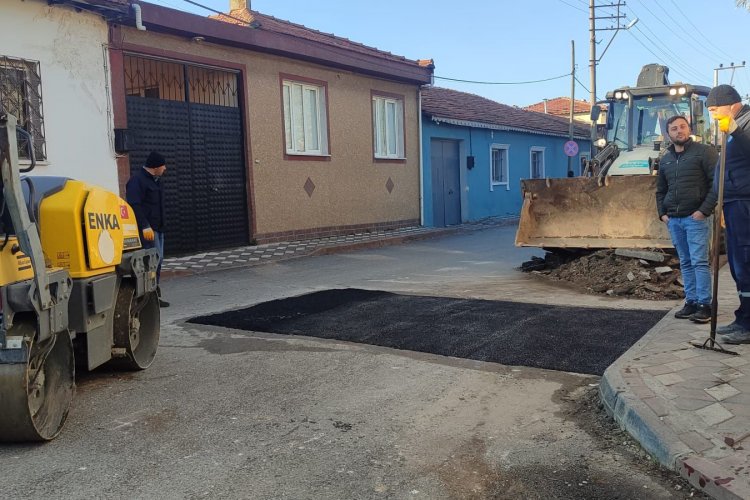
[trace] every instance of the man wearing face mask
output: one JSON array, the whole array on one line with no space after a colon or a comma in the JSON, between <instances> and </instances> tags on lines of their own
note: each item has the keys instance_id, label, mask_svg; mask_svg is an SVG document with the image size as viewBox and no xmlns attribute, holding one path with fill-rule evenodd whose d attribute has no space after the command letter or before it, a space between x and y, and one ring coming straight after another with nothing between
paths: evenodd
<instances>
[{"instance_id":1,"label":"man wearing face mask","mask_svg":"<svg viewBox=\"0 0 750 500\"><path fill-rule=\"evenodd\" d=\"M739 294L740 306L735 312L735 319L732 323L718 328L717 333L721 335L720 340L729 344L739 344L750 343L750 106L742 104L740 94L731 85L719 85L711 90L706 100L706 104L714 119L718 121L719 129L728 136L726 150L720 153L725 155L724 196L723 212L726 226L726 243L728 263ZM719 180L713 182L717 189Z\"/></svg>"}]
</instances>

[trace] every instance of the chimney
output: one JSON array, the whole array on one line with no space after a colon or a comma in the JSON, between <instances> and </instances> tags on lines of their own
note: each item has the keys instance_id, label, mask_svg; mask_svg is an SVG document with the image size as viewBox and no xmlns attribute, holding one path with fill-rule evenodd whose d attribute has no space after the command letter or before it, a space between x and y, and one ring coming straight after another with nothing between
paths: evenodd
<instances>
[{"instance_id":1,"label":"chimney","mask_svg":"<svg viewBox=\"0 0 750 500\"><path fill-rule=\"evenodd\" d=\"M230 0L230 11L241 10L251 10L251 0Z\"/></svg>"}]
</instances>

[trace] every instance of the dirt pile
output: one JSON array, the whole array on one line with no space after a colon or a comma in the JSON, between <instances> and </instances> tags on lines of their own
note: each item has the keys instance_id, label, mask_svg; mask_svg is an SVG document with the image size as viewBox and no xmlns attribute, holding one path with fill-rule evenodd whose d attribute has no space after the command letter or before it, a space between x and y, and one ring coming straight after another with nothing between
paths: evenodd
<instances>
[{"instance_id":1,"label":"dirt pile","mask_svg":"<svg viewBox=\"0 0 750 500\"><path fill-rule=\"evenodd\" d=\"M643 299L664 300L684 298L684 294L677 256L659 250L641 251L609 250L597 250L599 251L547 252L544 258L536 257L522 264L521 269L551 280L566 282L591 293L618 296L629 296Z\"/></svg>"}]
</instances>

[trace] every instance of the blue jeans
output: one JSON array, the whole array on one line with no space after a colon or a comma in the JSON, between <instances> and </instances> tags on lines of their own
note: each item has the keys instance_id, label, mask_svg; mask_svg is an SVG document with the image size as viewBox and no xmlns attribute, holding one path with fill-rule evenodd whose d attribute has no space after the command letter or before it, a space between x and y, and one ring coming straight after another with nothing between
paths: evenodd
<instances>
[{"instance_id":1,"label":"blue jeans","mask_svg":"<svg viewBox=\"0 0 750 500\"><path fill-rule=\"evenodd\" d=\"M698 221L689 217L670 217L668 221L668 228L670 232L672 241L678 254L684 287L686 303L709 305L712 299L711 284L711 273L709 263L709 252L710 226L709 219Z\"/></svg>"},{"instance_id":2,"label":"blue jeans","mask_svg":"<svg viewBox=\"0 0 750 500\"><path fill-rule=\"evenodd\" d=\"M728 264L740 298L740 306L735 312L735 321L746 329L750 329L750 200L737 200L724 203L724 214L726 225L726 243Z\"/></svg>"},{"instance_id":3,"label":"blue jeans","mask_svg":"<svg viewBox=\"0 0 750 500\"><path fill-rule=\"evenodd\" d=\"M163 260L164 256L164 233L154 231L154 241L149 241L144 239L142 233L141 234L142 247L145 249L152 248L156 248L159 254L159 261L157 269L157 284L161 283L160 282L160 274Z\"/></svg>"}]
</instances>

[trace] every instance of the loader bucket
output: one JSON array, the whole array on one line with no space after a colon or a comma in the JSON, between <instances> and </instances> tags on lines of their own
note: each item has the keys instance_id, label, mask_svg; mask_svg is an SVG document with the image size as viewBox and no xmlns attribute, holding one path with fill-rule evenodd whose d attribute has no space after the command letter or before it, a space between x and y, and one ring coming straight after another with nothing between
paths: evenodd
<instances>
[{"instance_id":1,"label":"loader bucket","mask_svg":"<svg viewBox=\"0 0 750 500\"><path fill-rule=\"evenodd\" d=\"M667 226L658 219L655 197L657 177L648 175L589 177L521 180L521 185L524 199L515 242L517 246L529 246L549 248L673 248Z\"/></svg>"}]
</instances>

